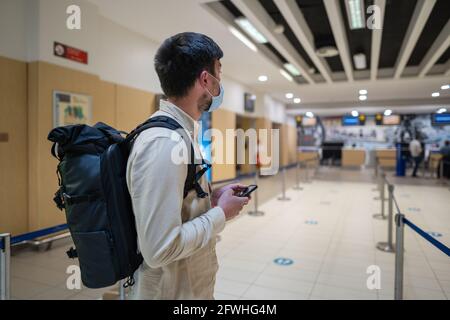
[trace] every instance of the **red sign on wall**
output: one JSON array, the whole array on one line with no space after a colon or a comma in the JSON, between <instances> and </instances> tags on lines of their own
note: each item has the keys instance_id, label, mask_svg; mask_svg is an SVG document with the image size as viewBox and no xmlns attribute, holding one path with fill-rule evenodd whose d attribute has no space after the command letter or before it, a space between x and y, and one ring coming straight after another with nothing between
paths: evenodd
<instances>
[{"instance_id":1,"label":"red sign on wall","mask_svg":"<svg viewBox=\"0 0 450 320\"><path fill-rule=\"evenodd\" d=\"M86 64L88 64L88 53L85 51L72 47L66 45L58 42L54 42L54 55L60 57L81 63Z\"/></svg>"}]
</instances>

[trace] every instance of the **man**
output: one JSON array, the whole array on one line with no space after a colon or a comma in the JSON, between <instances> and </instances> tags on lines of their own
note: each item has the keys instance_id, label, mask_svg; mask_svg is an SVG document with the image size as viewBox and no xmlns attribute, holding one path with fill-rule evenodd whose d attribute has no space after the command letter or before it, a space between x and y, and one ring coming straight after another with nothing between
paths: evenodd
<instances>
[{"instance_id":1,"label":"man","mask_svg":"<svg viewBox=\"0 0 450 320\"><path fill-rule=\"evenodd\" d=\"M441 147L440 152L443 157L448 159L449 161L450 159L450 141L446 140L443 147Z\"/></svg>"},{"instance_id":2,"label":"man","mask_svg":"<svg viewBox=\"0 0 450 320\"><path fill-rule=\"evenodd\" d=\"M450 141L446 140L448 141L445 141L444 146L440 148L440 153L442 156L442 158L437 169L437 174L438 178L441 178L441 167L442 165L443 176L449 178L450 176Z\"/></svg>"},{"instance_id":3,"label":"man","mask_svg":"<svg viewBox=\"0 0 450 320\"><path fill-rule=\"evenodd\" d=\"M409 149L414 162L414 168L413 172L412 177L417 177L417 171L419 167L422 160L422 146L420 142L417 138L415 138L410 142L409 147Z\"/></svg>"},{"instance_id":4,"label":"man","mask_svg":"<svg viewBox=\"0 0 450 320\"><path fill-rule=\"evenodd\" d=\"M141 133L135 142L128 161L127 172L127 183L131 195L133 208L135 214L139 248L144 258L144 262L135 273L136 282L130 293L130 299L213 299L215 281L218 265L215 249L217 234L224 229L225 221L237 216L250 199L234 196L245 187L240 185L228 185L211 193L211 188L203 174L199 184L209 195L204 198L199 197L194 189L184 198L183 192L188 169L187 163L177 164L172 157L172 150L186 149L186 143L180 134L165 128L152 128ZM220 106L223 95L223 89L220 82L222 50L214 41L205 35L194 33L182 33L167 39L158 50L155 59L155 68L160 80L164 94L168 97L167 101L161 101L160 110L152 116L167 116L177 121L189 134L197 155L199 155L197 139L198 122L203 112L211 112Z\"/></svg>"}]
</instances>

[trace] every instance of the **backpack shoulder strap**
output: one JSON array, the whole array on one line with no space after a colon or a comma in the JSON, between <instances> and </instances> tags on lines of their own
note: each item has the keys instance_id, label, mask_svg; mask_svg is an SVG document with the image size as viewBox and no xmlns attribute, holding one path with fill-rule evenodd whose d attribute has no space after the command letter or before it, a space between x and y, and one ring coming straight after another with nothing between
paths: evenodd
<instances>
[{"instance_id":1,"label":"backpack shoulder strap","mask_svg":"<svg viewBox=\"0 0 450 320\"><path fill-rule=\"evenodd\" d=\"M197 172L197 166L195 157L195 153L193 145L190 141L190 138L183 134L182 135L183 139L190 147L190 160L188 164L188 169L187 176L185 181L183 198L186 198L190 190L195 189L198 197L203 198L209 195L205 192L204 192L199 183L201 177L211 166L202 159L202 165L207 165ZM172 130L184 129L177 121L172 118L165 116L158 116L149 119L134 130L127 136L126 140L128 144L132 145L139 134L148 129L158 127L166 128Z\"/></svg>"}]
</instances>

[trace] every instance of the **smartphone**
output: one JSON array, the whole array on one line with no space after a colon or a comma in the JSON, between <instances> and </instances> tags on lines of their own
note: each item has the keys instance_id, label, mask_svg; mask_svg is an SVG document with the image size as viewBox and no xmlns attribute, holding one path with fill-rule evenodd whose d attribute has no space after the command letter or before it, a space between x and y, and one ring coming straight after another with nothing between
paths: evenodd
<instances>
[{"instance_id":1,"label":"smartphone","mask_svg":"<svg viewBox=\"0 0 450 320\"><path fill-rule=\"evenodd\" d=\"M241 191L236 195L239 197L249 197L251 193L255 191L258 187L257 185L251 185L247 187L243 190Z\"/></svg>"}]
</instances>

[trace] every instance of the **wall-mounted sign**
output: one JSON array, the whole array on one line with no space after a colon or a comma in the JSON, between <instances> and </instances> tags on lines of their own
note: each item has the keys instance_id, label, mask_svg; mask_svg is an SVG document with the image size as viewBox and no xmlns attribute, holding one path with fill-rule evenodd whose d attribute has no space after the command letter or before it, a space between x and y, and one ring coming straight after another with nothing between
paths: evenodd
<instances>
[{"instance_id":1,"label":"wall-mounted sign","mask_svg":"<svg viewBox=\"0 0 450 320\"><path fill-rule=\"evenodd\" d=\"M86 95L63 92L57 91L53 91L53 124L55 128L57 127L70 125L81 124L92 124L92 110L91 97Z\"/></svg>"},{"instance_id":2,"label":"wall-mounted sign","mask_svg":"<svg viewBox=\"0 0 450 320\"><path fill-rule=\"evenodd\" d=\"M9 134L5 132L0 132L0 142L8 142L9 140Z\"/></svg>"},{"instance_id":3,"label":"wall-mounted sign","mask_svg":"<svg viewBox=\"0 0 450 320\"><path fill-rule=\"evenodd\" d=\"M244 110L251 113L255 111L256 95L248 93L245 93L244 96Z\"/></svg>"},{"instance_id":4,"label":"wall-mounted sign","mask_svg":"<svg viewBox=\"0 0 450 320\"><path fill-rule=\"evenodd\" d=\"M57 42L54 42L54 55L60 57L74 61L84 64L88 64L88 53L85 51Z\"/></svg>"}]
</instances>

